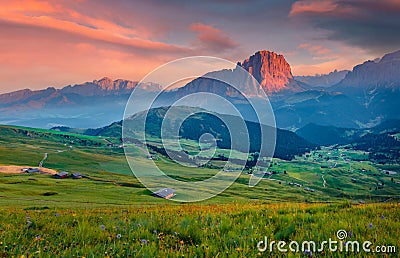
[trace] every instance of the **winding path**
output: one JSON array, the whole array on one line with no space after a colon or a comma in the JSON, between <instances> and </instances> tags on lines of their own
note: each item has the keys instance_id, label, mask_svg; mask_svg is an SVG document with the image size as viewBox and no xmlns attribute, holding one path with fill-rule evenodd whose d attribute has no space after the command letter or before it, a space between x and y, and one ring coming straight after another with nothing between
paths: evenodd
<instances>
[{"instance_id":1,"label":"winding path","mask_svg":"<svg viewBox=\"0 0 400 258\"><path fill-rule=\"evenodd\" d=\"M43 158L39 163L39 168L43 167L43 164L46 159L47 159L48 155L48 153L45 153Z\"/></svg>"}]
</instances>

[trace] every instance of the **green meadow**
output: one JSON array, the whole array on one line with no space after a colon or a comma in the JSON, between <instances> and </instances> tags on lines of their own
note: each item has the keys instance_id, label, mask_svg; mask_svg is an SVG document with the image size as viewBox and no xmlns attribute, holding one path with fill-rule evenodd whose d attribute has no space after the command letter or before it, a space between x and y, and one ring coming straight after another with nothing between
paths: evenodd
<instances>
[{"instance_id":1,"label":"green meadow","mask_svg":"<svg viewBox=\"0 0 400 258\"><path fill-rule=\"evenodd\" d=\"M400 221L399 208L397 204L381 204L353 205L348 203L332 204L263 204L259 202L249 203L234 202L229 204L209 204L171 205L165 204L134 207L128 205L117 208L95 208L91 207L69 208L31 208L27 209L11 208L2 208L0 214L1 227L0 255L6 257L177 257L311 257L309 253L303 254L302 249L297 252L279 252L276 246L271 250L263 252L257 249L257 243L267 237L268 241L302 242L311 240L319 244L330 239L337 240L336 234L339 229L348 232L345 241L369 241L374 244L368 249L375 251L377 246L387 248L399 247ZM327 248L312 253L313 257L361 257L371 255L363 250L354 253L351 249L333 252ZM394 248L382 257L398 257ZM381 257L377 253L372 253L372 256Z\"/></svg>"},{"instance_id":2,"label":"green meadow","mask_svg":"<svg viewBox=\"0 0 400 258\"><path fill-rule=\"evenodd\" d=\"M272 174L266 174L254 188L248 186L251 171L244 171L227 190L213 198L197 203L184 204L154 197L131 172L122 147L109 144L116 141L112 138L91 136L20 127L0 126L0 166L17 165L36 168L47 152L43 166L57 171L80 172L85 176L81 179L56 179L46 174L14 174L0 173L0 257L171 257L231 257L310 256L301 252L286 254L275 249L273 253L257 251L257 243L266 236L269 240L298 241L308 240L321 241L335 238L336 233L340 228L352 233L351 240L370 241L375 245L399 246L399 220L400 166L396 164L381 165L368 161L368 154L347 149L324 148L307 153L290 161L274 159L267 170ZM222 165L215 161L213 166L189 168L181 165L160 154L152 153L153 160L168 176L188 182L207 179L216 174ZM133 145L128 148L138 167L150 161L138 146ZM315 255L326 257L338 257L367 256L365 253L330 252L326 250ZM186 140L181 142L192 156L199 149L196 142ZM213 155L225 155L227 150L217 150ZM266 169L255 167L253 173ZM394 254L387 253L386 257L398 257ZM235 157L241 157L241 153L234 153ZM154 138L152 144L160 144ZM175 147L167 142L165 146Z\"/></svg>"}]
</instances>

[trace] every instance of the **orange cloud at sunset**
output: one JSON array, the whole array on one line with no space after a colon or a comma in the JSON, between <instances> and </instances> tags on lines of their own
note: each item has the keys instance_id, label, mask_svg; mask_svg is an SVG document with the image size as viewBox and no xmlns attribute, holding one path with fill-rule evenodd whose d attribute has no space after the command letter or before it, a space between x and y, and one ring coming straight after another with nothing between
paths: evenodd
<instances>
[{"instance_id":1,"label":"orange cloud at sunset","mask_svg":"<svg viewBox=\"0 0 400 258\"><path fill-rule=\"evenodd\" d=\"M335 69L350 69L360 61L376 57L397 49L400 38L394 31L398 31L397 27L385 19L396 19L400 9L397 2L392 0L384 0L377 8L372 1L357 0L357 5L350 1L325 0L321 1L303 0L294 2L286 0L268 3L261 0L227 2L223 1L186 1L184 5L179 1L82 0L60 1L26 0L4 0L0 9L0 93L25 88L37 89L52 86L59 87L105 77L138 80L160 65L175 59L195 55L209 55L227 59L234 62L243 60L255 52L264 49L282 53L290 53L287 58L295 75L327 73ZM376 16L376 10L386 15ZM373 17L384 17L379 19Z\"/></svg>"},{"instance_id":2,"label":"orange cloud at sunset","mask_svg":"<svg viewBox=\"0 0 400 258\"><path fill-rule=\"evenodd\" d=\"M298 48L303 49L304 49L308 50L310 54L317 55L323 55L327 54L331 52L330 50L322 46L318 45L314 45L306 43L298 45Z\"/></svg>"},{"instance_id":3,"label":"orange cloud at sunset","mask_svg":"<svg viewBox=\"0 0 400 258\"><path fill-rule=\"evenodd\" d=\"M224 32L218 29L211 26L200 23L196 23L189 26L190 30L198 33L197 39L194 44L203 49L222 51L225 49L229 49L236 48L239 44L234 41L227 35L224 34Z\"/></svg>"},{"instance_id":4,"label":"orange cloud at sunset","mask_svg":"<svg viewBox=\"0 0 400 258\"><path fill-rule=\"evenodd\" d=\"M132 79L140 78L155 67L179 53L184 54L190 51L190 49L147 39L142 36L147 34L140 32L140 37L136 36L138 32L133 29L125 28L109 21L87 17L64 6L47 2L30 0L28 1L17 1L5 4L0 11L0 29L4 37L1 43L2 53L0 57L0 75L3 81L8 81L12 85L24 85L24 87L46 86L53 85L61 86L65 84L83 81L94 78L98 78L106 75L116 78L122 77ZM147 54L151 54L151 58L147 58Z\"/></svg>"},{"instance_id":5,"label":"orange cloud at sunset","mask_svg":"<svg viewBox=\"0 0 400 258\"><path fill-rule=\"evenodd\" d=\"M312 13L323 13L330 12L336 9L338 5L334 2L336 1L328 0L315 1L311 0L302 0L304 1L299 1L294 3L291 10L289 14L291 16L301 13L309 12Z\"/></svg>"}]
</instances>

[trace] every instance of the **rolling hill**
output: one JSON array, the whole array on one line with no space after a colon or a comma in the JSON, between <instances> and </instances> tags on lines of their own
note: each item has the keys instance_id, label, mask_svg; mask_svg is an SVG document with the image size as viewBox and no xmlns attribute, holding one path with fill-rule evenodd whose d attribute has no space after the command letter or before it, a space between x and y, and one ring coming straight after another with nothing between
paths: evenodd
<instances>
[{"instance_id":1,"label":"rolling hill","mask_svg":"<svg viewBox=\"0 0 400 258\"><path fill-rule=\"evenodd\" d=\"M217 140L217 147L225 149L231 149L231 137L226 125L223 121L229 121L229 124L238 125L242 122L242 118L228 115L214 114L201 110L189 107L175 107L171 109L165 107L148 110L149 112L141 112L132 116L125 120L125 125L130 129L126 130L133 138L136 134L140 134L142 129L141 125L146 118L146 134L157 138L161 138L161 125L165 126L166 129L164 137L175 137L169 132L175 132L179 130L179 137L198 141L200 136L207 133L212 134ZM318 146L316 144L312 144L290 131L277 129L276 134L276 138L275 157L286 159L292 159L296 155L300 155ZM90 135L122 138L122 127L123 121L119 121L102 128L85 130L62 127L52 128L55 130L79 133ZM250 146L250 152L258 152L260 149L261 130L259 124L251 121L244 121L248 131ZM232 137L243 137L246 133L236 128L230 133L233 133ZM274 138L273 128L263 125L264 132L269 132ZM186 120L182 121L182 117L188 117ZM168 110L168 118L164 119L167 112ZM270 139L264 139L265 143ZM191 115L193 113L197 114Z\"/></svg>"},{"instance_id":2,"label":"rolling hill","mask_svg":"<svg viewBox=\"0 0 400 258\"><path fill-rule=\"evenodd\" d=\"M302 128L296 131L297 134L307 140L316 144L325 146L336 145L347 146L347 148L364 151L370 153L370 158L382 162L388 162L395 161L400 159L400 141L397 134L400 133L400 120L388 120L376 126L368 129L341 128L330 126L325 126L314 124L309 124Z\"/></svg>"}]
</instances>

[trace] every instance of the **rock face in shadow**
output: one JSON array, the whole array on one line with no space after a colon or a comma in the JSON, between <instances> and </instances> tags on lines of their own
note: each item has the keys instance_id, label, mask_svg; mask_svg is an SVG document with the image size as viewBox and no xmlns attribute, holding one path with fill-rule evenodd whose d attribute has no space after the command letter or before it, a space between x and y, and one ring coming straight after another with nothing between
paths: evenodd
<instances>
[{"instance_id":1,"label":"rock face in shadow","mask_svg":"<svg viewBox=\"0 0 400 258\"><path fill-rule=\"evenodd\" d=\"M301 83L306 83L309 87L314 88L327 88L337 84L338 83L343 80L347 73L349 73L349 70L343 70L339 71L335 70L334 71L329 73L330 74L318 74L311 76L294 76L295 80Z\"/></svg>"},{"instance_id":2,"label":"rock face in shadow","mask_svg":"<svg viewBox=\"0 0 400 258\"><path fill-rule=\"evenodd\" d=\"M342 81L334 87L339 89L354 88L372 89L377 87L384 88L388 88L393 89L400 86L400 50L395 52L384 55L380 60L367 61L362 64L355 66L352 71L348 73Z\"/></svg>"}]
</instances>

